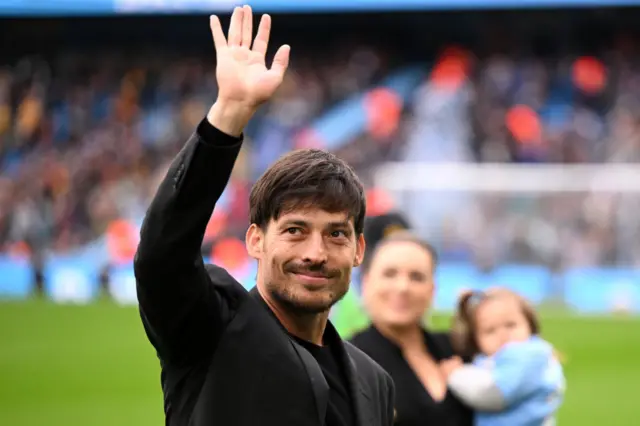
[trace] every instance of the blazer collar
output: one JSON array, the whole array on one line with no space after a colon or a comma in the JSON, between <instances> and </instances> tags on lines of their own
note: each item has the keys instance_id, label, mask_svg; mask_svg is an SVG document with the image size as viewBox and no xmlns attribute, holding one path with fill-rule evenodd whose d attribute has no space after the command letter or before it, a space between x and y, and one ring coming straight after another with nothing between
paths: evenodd
<instances>
[{"instance_id":1,"label":"blazer collar","mask_svg":"<svg viewBox=\"0 0 640 426\"><path fill-rule=\"evenodd\" d=\"M361 380L357 370L357 366L347 349L348 343L343 342L333 324L328 320L323 339L330 345L335 345L340 358L341 365L344 369L352 402L358 425L363 426L373 425L371 393L366 384ZM286 334L294 349L303 363L309 377L315 398L319 425L324 425L329 396L329 387L319 365L313 356L289 334L262 297L255 286L249 293L260 305L264 307Z\"/></svg>"}]
</instances>

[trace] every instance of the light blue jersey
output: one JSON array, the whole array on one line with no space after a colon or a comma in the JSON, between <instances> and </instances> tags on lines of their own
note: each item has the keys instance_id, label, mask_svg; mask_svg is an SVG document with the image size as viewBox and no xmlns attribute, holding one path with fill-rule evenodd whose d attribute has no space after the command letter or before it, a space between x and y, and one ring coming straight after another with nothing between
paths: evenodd
<instances>
[{"instance_id":1,"label":"light blue jersey","mask_svg":"<svg viewBox=\"0 0 640 426\"><path fill-rule=\"evenodd\" d=\"M475 426L555 426L555 415L563 401L565 386L565 379L561 365L555 356L551 345L536 335L526 341L508 344L492 357L481 355L474 360L473 365L466 366L453 374L449 386L462 400L476 410Z\"/></svg>"}]
</instances>

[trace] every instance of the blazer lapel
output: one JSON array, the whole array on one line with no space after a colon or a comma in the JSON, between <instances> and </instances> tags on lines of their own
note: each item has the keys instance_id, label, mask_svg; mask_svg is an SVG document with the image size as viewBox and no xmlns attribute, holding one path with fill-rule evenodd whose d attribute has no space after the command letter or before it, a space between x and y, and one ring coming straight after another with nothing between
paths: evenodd
<instances>
[{"instance_id":1,"label":"blazer lapel","mask_svg":"<svg viewBox=\"0 0 640 426\"><path fill-rule=\"evenodd\" d=\"M357 418L357 424L360 426L370 426L375 424L373 416L374 411L371 406L371 399L369 390L363 382L359 380L355 364L351 358L349 357L350 362L347 374L349 382L354 408Z\"/></svg>"},{"instance_id":2,"label":"blazer lapel","mask_svg":"<svg viewBox=\"0 0 640 426\"><path fill-rule=\"evenodd\" d=\"M307 372L312 388L315 397L319 426L324 426L329 396L329 386L319 365L315 359L303 346L299 344L293 339L275 316L264 300L255 286L250 292L251 296L262 305L282 329L289 341L301 360Z\"/></svg>"},{"instance_id":3,"label":"blazer lapel","mask_svg":"<svg viewBox=\"0 0 640 426\"><path fill-rule=\"evenodd\" d=\"M304 347L297 343L294 339L290 339L292 345L301 359L309 377L316 401L316 403L319 426L323 426L325 423L325 419L329 396L329 386L320 367L315 359Z\"/></svg>"},{"instance_id":4,"label":"blazer lapel","mask_svg":"<svg viewBox=\"0 0 640 426\"><path fill-rule=\"evenodd\" d=\"M335 341L339 349L342 365L344 366L350 394L353 404L357 425L362 426L371 426L376 424L373 416L374 410L372 406L371 392L366 382L361 380L357 370L357 365L349 354L346 345L350 344L342 341L332 324L328 321L327 326L327 331L336 337Z\"/></svg>"}]
</instances>

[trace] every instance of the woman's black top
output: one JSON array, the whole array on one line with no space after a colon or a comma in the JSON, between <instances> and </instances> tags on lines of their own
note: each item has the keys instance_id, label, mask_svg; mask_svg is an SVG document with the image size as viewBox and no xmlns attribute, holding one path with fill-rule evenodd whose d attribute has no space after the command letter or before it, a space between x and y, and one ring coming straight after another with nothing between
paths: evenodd
<instances>
[{"instance_id":1,"label":"woman's black top","mask_svg":"<svg viewBox=\"0 0 640 426\"><path fill-rule=\"evenodd\" d=\"M434 400L404 358L399 347L387 339L376 328L372 326L351 338L351 343L366 353L386 370L391 376L394 381L396 389L396 396L395 407L397 414L396 426L473 426L473 413L448 391L442 402ZM427 349L436 362L454 356L448 333L433 333L424 331L424 335Z\"/></svg>"}]
</instances>

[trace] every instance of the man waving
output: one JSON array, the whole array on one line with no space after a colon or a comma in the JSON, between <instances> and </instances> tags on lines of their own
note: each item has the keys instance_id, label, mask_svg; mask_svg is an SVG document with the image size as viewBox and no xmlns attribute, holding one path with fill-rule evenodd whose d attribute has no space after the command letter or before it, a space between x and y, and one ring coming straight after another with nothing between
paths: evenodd
<instances>
[{"instance_id":1,"label":"man waving","mask_svg":"<svg viewBox=\"0 0 640 426\"><path fill-rule=\"evenodd\" d=\"M218 99L172 164L147 212L134 265L141 316L145 329L161 360L166 422L168 426L290 426L385 426L393 424L393 385L388 375L362 352L342 341L328 319L329 309L348 292L352 268L361 263L365 247L363 232L365 208L364 188L350 167L332 154L318 150L302 150L289 153L271 166L253 187L250 197L250 225L246 237L247 252L258 261L257 286L249 293L221 267L204 264L200 251L205 229L217 201L226 186L242 142L243 129L261 104L270 98L281 83L288 64L289 46L279 48L270 69L265 64L271 21L265 14L261 19L256 37L252 40L252 12L248 6L234 9L227 39L216 16L210 19L217 57Z\"/></svg>"}]
</instances>

